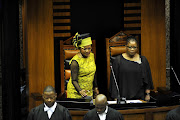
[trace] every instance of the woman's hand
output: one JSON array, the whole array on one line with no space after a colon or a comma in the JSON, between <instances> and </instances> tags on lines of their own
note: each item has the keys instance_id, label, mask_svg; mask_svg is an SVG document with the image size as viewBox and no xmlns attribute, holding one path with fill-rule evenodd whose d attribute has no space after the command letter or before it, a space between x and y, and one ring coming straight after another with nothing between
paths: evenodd
<instances>
[{"instance_id":1,"label":"woman's hand","mask_svg":"<svg viewBox=\"0 0 180 120\"><path fill-rule=\"evenodd\" d=\"M94 89L94 98L96 98L96 97L99 93L99 91L97 87L95 88Z\"/></svg>"},{"instance_id":2,"label":"woman's hand","mask_svg":"<svg viewBox=\"0 0 180 120\"><path fill-rule=\"evenodd\" d=\"M80 90L79 92L83 98L84 97L87 96L86 91L87 90Z\"/></svg>"},{"instance_id":3,"label":"woman's hand","mask_svg":"<svg viewBox=\"0 0 180 120\"><path fill-rule=\"evenodd\" d=\"M148 101L150 100L150 90L148 89L146 89L145 94L146 92L145 100Z\"/></svg>"},{"instance_id":4,"label":"woman's hand","mask_svg":"<svg viewBox=\"0 0 180 120\"><path fill-rule=\"evenodd\" d=\"M148 101L150 100L150 94L148 94L145 96L145 100Z\"/></svg>"}]
</instances>

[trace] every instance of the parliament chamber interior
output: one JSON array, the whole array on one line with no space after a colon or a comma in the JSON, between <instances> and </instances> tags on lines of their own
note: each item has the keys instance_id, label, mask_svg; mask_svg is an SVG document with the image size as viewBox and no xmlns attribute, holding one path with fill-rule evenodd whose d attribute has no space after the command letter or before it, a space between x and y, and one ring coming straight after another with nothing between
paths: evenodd
<instances>
[{"instance_id":1,"label":"parliament chamber interior","mask_svg":"<svg viewBox=\"0 0 180 120\"><path fill-rule=\"evenodd\" d=\"M1 38L0 62L1 71L2 99L2 116L3 120L11 120L15 118L18 120L26 120L31 109L43 103L42 94L45 87L49 85L53 86L57 94L56 102L69 110L73 120L82 120L84 116L87 112L95 107L94 100L86 99L75 99L67 98L67 85L71 75L71 71L69 63L72 58L80 51L72 45L72 41L76 33L90 33L92 41L92 48L91 52L94 53L96 68L96 76L99 93L107 96L108 106L115 109L121 113L125 120L165 120L168 112L180 106L180 68L180 56L178 46L180 45L179 38L180 31L179 16L178 0L113 0L109 1L87 0L17 0L13 1L7 0L0 0L1 22L1 28L0 32ZM150 101L146 101L141 99L135 100L127 100L123 103L117 103L111 96L110 90L111 80L111 68L114 57L126 52L126 39L130 36L134 36L138 42L138 54L147 58L150 67L154 89L150 90Z\"/></svg>"}]
</instances>

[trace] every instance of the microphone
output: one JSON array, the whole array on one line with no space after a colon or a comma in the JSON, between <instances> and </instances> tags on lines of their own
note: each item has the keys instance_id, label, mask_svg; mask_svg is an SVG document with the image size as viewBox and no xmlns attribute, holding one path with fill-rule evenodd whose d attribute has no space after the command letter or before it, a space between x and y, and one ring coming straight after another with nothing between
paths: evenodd
<instances>
[{"instance_id":1,"label":"microphone","mask_svg":"<svg viewBox=\"0 0 180 120\"><path fill-rule=\"evenodd\" d=\"M112 66L110 66L111 68L112 73L115 83L115 85L117 89L118 94L117 99L117 104L125 104L126 103L125 99L126 100L123 96L121 101L121 99L119 89L115 75L113 70Z\"/></svg>"},{"instance_id":2,"label":"microphone","mask_svg":"<svg viewBox=\"0 0 180 120\"><path fill-rule=\"evenodd\" d=\"M180 85L180 82L177 76L175 71L174 70L172 66L171 65L171 69L173 72L179 85Z\"/></svg>"}]
</instances>

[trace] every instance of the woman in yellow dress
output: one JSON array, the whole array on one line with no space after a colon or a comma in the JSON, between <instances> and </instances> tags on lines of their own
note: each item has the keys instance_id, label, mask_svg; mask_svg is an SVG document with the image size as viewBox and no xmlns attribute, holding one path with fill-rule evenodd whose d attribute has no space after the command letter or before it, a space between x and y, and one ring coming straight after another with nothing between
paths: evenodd
<instances>
[{"instance_id":1,"label":"woman in yellow dress","mask_svg":"<svg viewBox=\"0 0 180 120\"><path fill-rule=\"evenodd\" d=\"M92 48L92 43L91 38L89 35L89 33L79 35L77 32L73 38L73 45L79 49L81 51L73 57L70 62L71 70L71 76L67 86L67 98L77 98L75 99L83 98L87 96L93 97L93 87L94 89L95 96L100 93L99 92L97 85L97 83L95 78L96 67L95 63L94 54L91 52Z\"/></svg>"}]
</instances>

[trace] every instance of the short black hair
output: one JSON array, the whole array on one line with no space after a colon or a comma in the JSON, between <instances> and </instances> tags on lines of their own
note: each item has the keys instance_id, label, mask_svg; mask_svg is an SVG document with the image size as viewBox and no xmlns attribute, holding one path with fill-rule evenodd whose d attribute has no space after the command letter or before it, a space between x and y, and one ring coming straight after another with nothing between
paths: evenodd
<instances>
[{"instance_id":1,"label":"short black hair","mask_svg":"<svg viewBox=\"0 0 180 120\"><path fill-rule=\"evenodd\" d=\"M53 87L49 85L50 86L46 86L43 91L43 93L46 92L52 92L56 93L55 89L53 88L55 87Z\"/></svg>"},{"instance_id":2,"label":"short black hair","mask_svg":"<svg viewBox=\"0 0 180 120\"><path fill-rule=\"evenodd\" d=\"M126 40L126 45L131 41L135 41L137 44L138 46L138 42L136 38L137 37L132 36L128 36Z\"/></svg>"}]
</instances>

